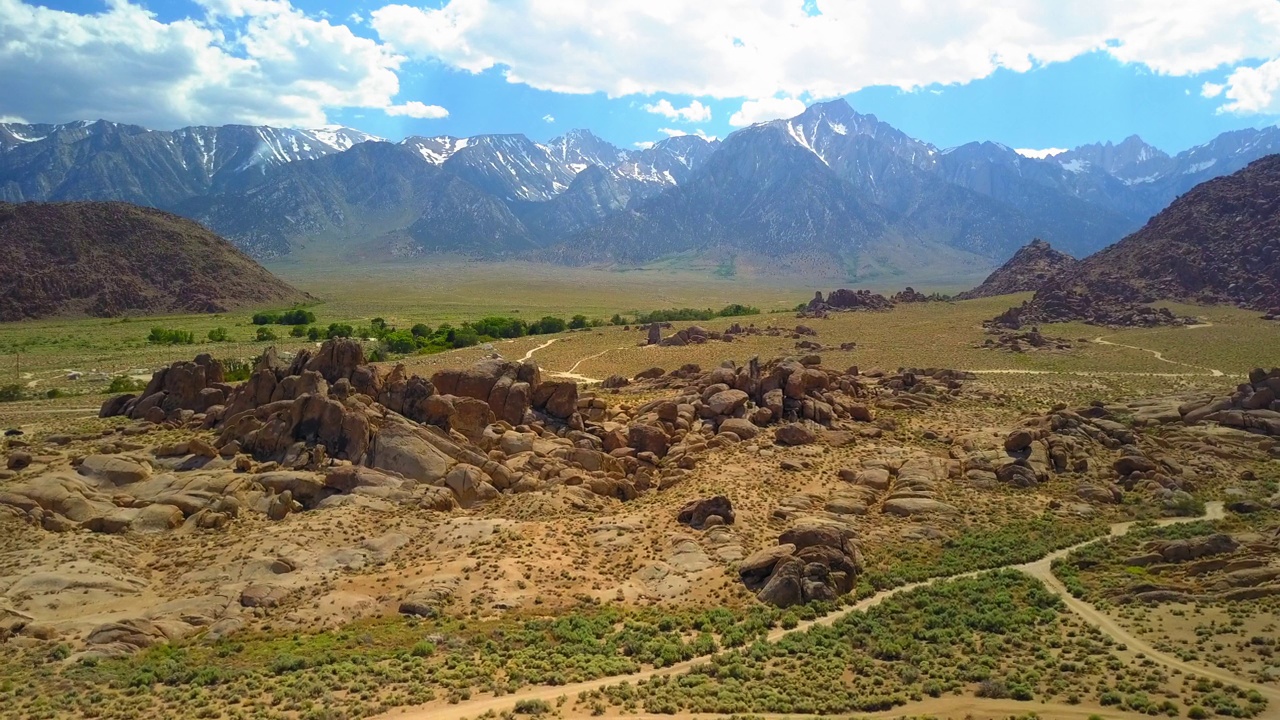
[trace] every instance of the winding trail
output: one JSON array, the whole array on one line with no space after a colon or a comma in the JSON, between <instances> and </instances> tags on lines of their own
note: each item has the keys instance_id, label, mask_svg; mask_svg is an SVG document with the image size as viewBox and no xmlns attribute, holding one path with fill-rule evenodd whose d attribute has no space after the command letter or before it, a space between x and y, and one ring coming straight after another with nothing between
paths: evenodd
<instances>
[{"instance_id":1,"label":"winding trail","mask_svg":"<svg viewBox=\"0 0 1280 720\"><path fill-rule=\"evenodd\" d=\"M1136 520L1111 525L1108 536L1092 539L1055 551L1036 561L1003 567L1020 571L1040 580L1053 592L1062 598L1067 608L1117 641L1167 667L1260 692L1271 703L1280 703L1280 690L1258 685L1224 670L1187 663L1160 651L1133 635L1090 604L1072 597L1051 572L1052 561L1105 538L1123 536L1136 525ZM649 668L632 673L559 686L536 686L503 696L483 696L455 704L439 701L423 705L396 709L377 717L404 720L461 720L478 716L490 711L501 712L509 709L520 700L542 700L552 704L562 695L572 699L580 694L623 682L634 683L660 675L680 674L708 661L715 656L704 656L663 668ZM817 625L829 625L853 612L864 612L895 595L940 582L976 576L1000 567L957 575L940 577L885 590L823 617L801 623L791 630L776 628L767 635L767 641L774 642ZM1224 515L1222 501L1206 503L1206 515L1198 517L1165 518L1156 522L1161 526L1203 520L1221 519ZM1011 704L1006 701L984 702L975 698L972 707L991 712L1013 710L1044 709L1035 703ZM886 713L895 717L917 712L916 703ZM968 698L954 698L954 704L968 702ZM922 711L931 702L926 700L918 710Z\"/></svg>"},{"instance_id":2,"label":"winding trail","mask_svg":"<svg viewBox=\"0 0 1280 720\"><path fill-rule=\"evenodd\" d=\"M534 353L547 347L556 342L560 338L552 338L544 343L527 351L524 356L520 360L521 363L531 359Z\"/></svg>"},{"instance_id":3,"label":"winding trail","mask_svg":"<svg viewBox=\"0 0 1280 720\"><path fill-rule=\"evenodd\" d=\"M1094 343L1134 350L1150 354L1157 360L1165 363L1207 371L1214 377L1221 377L1225 375L1221 370L1170 360L1164 357L1162 352L1130 345L1113 342L1105 339L1105 336L1100 336L1094 339ZM1197 325L1189 326L1185 329L1192 329L1212 326L1211 322Z\"/></svg>"}]
</instances>

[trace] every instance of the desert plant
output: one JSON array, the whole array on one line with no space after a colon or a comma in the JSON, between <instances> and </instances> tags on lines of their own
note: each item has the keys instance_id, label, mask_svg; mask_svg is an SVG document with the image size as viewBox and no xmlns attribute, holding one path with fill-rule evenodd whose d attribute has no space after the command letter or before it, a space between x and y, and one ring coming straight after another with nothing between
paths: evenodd
<instances>
[{"instance_id":1,"label":"desert plant","mask_svg":"<svg viewBox=\"0 0 1280 720\"><path fill-rule=\"evenodd\" d=\"M146 388L146 382L122 375L113 378L107 389L108 393L116 394L134 392L142 390Z\"/></svg>"},{"instance_id":2,"label":"desert plant","mask_svg":"<svg viewBox=\"0 0 1280 720\"><path fill-rule=\"evenodd\" d=\"M226 342L230 340L229 332L225 328L219 327L209 331L207 337L211 342Z\"/></svg>"},{"instance_id":3,"label":"desert plant","mask_svg":"<svg viewBox=\"0 0 1280 720\"><path fill-rule=\"evenodd\" d=\"M193 332L190 331L153 327L150 332L147 341L154 344L194 344L195 340Z\"/></svg>"},{"instance_id":4,"label":"desert plant","mask_svg":"<svg viewBox=\"0 0 1280 720\"><path fill-rule=\"evenodd\" d=\"M271 328L263 326L258 328L256 334L256 339L259 341L274 341L278 338L275 333Z\"/></svg>"}]
</instances>

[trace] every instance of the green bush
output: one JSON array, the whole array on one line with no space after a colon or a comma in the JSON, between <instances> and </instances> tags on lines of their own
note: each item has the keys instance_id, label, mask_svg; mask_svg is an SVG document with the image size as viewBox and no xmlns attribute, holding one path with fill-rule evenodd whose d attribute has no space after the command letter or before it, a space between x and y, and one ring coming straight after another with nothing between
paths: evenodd
<instances>
[{"instance_id":1,"label":"green bush","mask_svg":"<svg viewBox=\"0 0 1280 720\"><path fill-rule=\"evenodd\" d=\"M563 319L550 316L545 316L529 326L529 335L546 334L551 334L563 332L566 328L567 324Z\"/></svg>"},{"instance_id":2,"label":"green bush","mask_svg":"<svg viewBox=\"0 0 1280 720\"><path fill-rule=\"evenodd\" d=\"M225 359L220 361L223 367L225 381L232 382L247 380L252 373L253 368L257 361L246 361L238 359Z\"/></svg>"},{"instance_id":3,"label":"green bush","mask_svg":"<svg viewBox=\"0 0 1280 720\"><path fill-rule=\"evenodd\" d=\"M276 324L279 320L281 316L277 313L264 311L256 313L253 315L251 320L253 325L263 325Z\"/></svg>"},{"instance_id":4,"label":"green bush","mask_svg":"<svg viewBox=\"0 0 1280 720\"><path fill-rule=\"evenodd\" d=\"M348 324L331 323L327 329L326 337L329 339L340 338L348 338L354 336L354 329L352 325Z\"/></svg>"},{"instance_id":5,"label":"green bush","mask_svg":"<svg viewBox=\"0 0 1280 720\"><path fill-rule=\"evenodd\" d=\"M225 328L219 327L209 331L207 335L208 340L215 342L226 342L230 340L229 332Z\"/></svg>"},{"instance_id":6,"label":"green bush","mask_svg":"<svg viewBox=\"0 0 1280 720\"><path fill-rule=\"evenodd\" d=\"M577 314L570 319L568 326L569 329L581 329L588 326L588 320L585 315Z\"/></svg>"},{"instance_id":7,"label":"green bush","mask_svg":"<svg viewBox=\"0 0 1280 720\"><path fill-rule=\"evenodd\" d=\"M17 384L11 384L0 386L0 402L10 402L17 401L22 399L22 388Z\"/></svg>"},{"instance_id":8,"label":"green bush","mask_svg":"<svg viewBox=\"0 0 1280 720\"><path fill-rule=\"evenodd\" d=\"M195 340L193 332L189 331L170 329L156 327L151 329L147 342L155 344L194 344Z\"/></svg>"},{"instance_id":9,"label":"green bush","mask_svg":"<svg viewBox=\"0 0 1280 720\"><path fill-rule=\"evenodd\" d=\"M290 330L290 336L296 338L307 337L309 332L315 328L299 325L295 325Z\"/></svg>"},{"instance_id":10,"label":"green bush","mask_svg":"<svg viewBox=\"0 0 1280 720\"><path fill-rule=\"evenodd\" d=\"M537 699L518 700L514 709L517 714L539 715L551 712L552 708L550 704L543 700Z\"/></svg>"},{"instance_id":11,"label":"green bush","mask_svg":"<svg viewBox=\"0 0 1280 720\"><path fill-rule=\"evenodd\" d=\"M429 337L432 333L431 328L425 324L421 323L413 325L410 332L416 337Z\"/></svg>"},{"instance_id":12,"label":"green bush","mask_svg":"<svg viewBox=\"0 0 1280 720\"><path fill-rule=\"evenodd\" d=\"M256 334L256 339L259 341L274 341L278 338L275 333L271 328L263 326L258 328Z\"/></svg>"},{"instance_id":13,"label":"green bush","mask_svg":"<svg viewBox=\"0 0 1280 720\"><path fill-rule=\"evenodd\" d=\"M282 325L306 325L314 323L316 320L314 313L300 308L296 308L281 313L275 322Z\"/></svg>"},{"instance_id":14,"label":"green bush","mask_svg":"<svg viewBox=\"0 0 1280 720\"><path fill-rule=\"evenodd\" d=\"M127 376L115 376L108 387L107 392L113 394L129 393L144 390L147 384L145 381L137 380Z\"/></svg>"}]
</instances>

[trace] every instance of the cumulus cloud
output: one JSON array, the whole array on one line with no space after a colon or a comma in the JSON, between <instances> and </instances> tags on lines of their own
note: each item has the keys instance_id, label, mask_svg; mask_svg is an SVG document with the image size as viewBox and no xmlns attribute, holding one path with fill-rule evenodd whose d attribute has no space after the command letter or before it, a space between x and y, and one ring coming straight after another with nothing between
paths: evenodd
<instances>
[{"instance_id":1,"label":"cumulus cloud","mask_svg":"<svg viewBox=\"0 0 1280 720\"><path fill-rule=\"evenodd\" d=\"M1218 111L1242 114L1257 114L1280 115L1280 58L1276 58L1255 67L1241 66L1232 71L1219 91L1228 100Z\"/></svg>"},{"instance_id":2,"label":"cumulus cloud","mask_svg":"<svg viewBox=\"0 0 1280 720\"><path fill-rule=\"evenodd\" d=\"M654 104L647 104L642 107L649 113L661 115L671 120L693 123L710 121L712 117L711 108L694 99L689 105L683 108L677 108L668 100L662 99Z\"/></svg>"},{"instance_id":3,"label":"cumulus cloud","mask_svg":"<svg viewBox=\"0 0 1280 720\"><path fill-rule=\"evenodd\" d=\"M1015 152L1025 157L1037 159L1042 159L1067 152L1067 148L1045 148L1041 149L1020 148L1015 150Z\"/></svg>"},{"instance_id":4,"label":"cumulus cloud","mask_svg":"<svg viewBox=\"0 0 1280 720\"><path fill-rule=\"evenodd\" d=\"M1205 82L1202 87L1201 92L1202 97L1213 99L1217 97L1223 92L1226 87L1226 84L1217 84L1210 82Z\"/></svg>"},{"instance_id":5,"label":"cumulus cloud","mask_svg":"<svg viewBox=\"0 0 1280 720\"><path fill-rule=\"evenodd\" d=\"M441 109L418 102L394 103L400 88L397 70L406 59L378 41L357 36L347 26L305 15L286 0L200 0L204 16L165 22L131 0L110 0L103 11L89 15L66 12L15 0L0 0L0 94L8 112L42 122L103 118L163 129L192 124L236 123L308 126L326 125L328 110L340 108L370 108L413 117L441 117Z\"/></svg>"},{"instance_id":6,"label":"cumulus cloud","mask_svg":"<svg viewBox=\"0 0 1280 720\"><path fill-rule=\"evenodd\" d=\"M639 149L644 150L652 148L656 143L651 141L638 141L633 143L634 146Z\"/></svg>"},{"instance_id":7,"label":"cumulus cloud","mask_svg":"<svg viewBox=\"0 0 1280 720\"><path fill-rule=\"evenodd\" d=\"M549 124L553 123L557 120L553 115L547 114L542 117L543 121Z\"/></svg>"},{"instance_id":8,"label":"cumulus cloud","mask_svg":"<svg viewBox=\"0 0 1280 720\"><path fill-rule=\"evenodd\" d=\"M383 110L386 114L392 116L404 116L421 119L439 119L448 117L449 113L446 108L436 105L427 105L418 101L411 101L403 104L386 106Z\"/></svg>"},{"instance_id":9,"label":"cumulus cloud","mask_svg":"<svg viewBox=\"0 0 1280 720\"><path fill-rule=\"evenodd\" d=\"M796 98L765 98L765 99L745 101L739 110L730 116L729 123L736 128L770 120L793 117L805 111L805 104Z\"/></svg>"},{"instance_id":10,"label":"cumulus cloud","mask_svg":"<svg viewBox=\"0 0 1280 720\"><path fill-rule=\"evenodd\" d=\"M369 21L381 38L400 52L471 72L498 69L511 82L551 91L619 96L661 93L713 98L834 97L877 84L912 89L935 84L966 83L1005 68L1020 72L1097 51L1161 74L1186 76L1258 58L1280 57L1280 4L1274 0L1235 0L1230 3L1207 3L1202 0L1078 0L1069 4L1047 0L949 0L887 3L879 0L818 0L810 13L801 0L726 0L698 3L669 0L563 0L553 3L530 0L447 0L439 8L391 4L374 11ZM1246 74L1238 79L1243 94L1246 84L1264 85Z\"/></svg>"},{"instance_id":11,"label":"cumulus cloud","mask_svg":"<svg viewBox=\"0 0 1280 720\"><path fill-rule=\"evenodd\" d=\"M712 135L708 135L703 129L696 129L691 132L686 130L675 128L659 128L659 132L669 137L679 137L689 135L695 135L709 141L713 141L718 138Z\"/></svg>"}]
</instances>

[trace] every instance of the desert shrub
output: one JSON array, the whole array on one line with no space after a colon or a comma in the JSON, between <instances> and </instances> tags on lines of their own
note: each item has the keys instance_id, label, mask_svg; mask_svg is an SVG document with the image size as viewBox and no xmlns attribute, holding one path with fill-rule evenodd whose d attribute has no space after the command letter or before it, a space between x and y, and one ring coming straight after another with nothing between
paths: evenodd
<instances>
[{"instance_id":1,"label":"desert shrub","mask_svg":"<svg viewBox=\"0 0 1280 720\"><path fill-rule=\"evenodd\" d=\"M284 312L279 315L275 322L276 324L287 325L306 325L314 323L317 320L313 312L300 308L295 308Z\"/></svg>"},{"instance_id":2,"label":"desert shrub","mask_svg":"<svg viewBox=\"0 0 1280 720\"><path fill-rule=\"evenodd\" d=\"M194 344L195 340L193 332L189 331L156 327L151 329L147 342L155 344Z\"/></svg>"},{"instance_id":3,"label":"desert shrub","mask_svg":"<svg viewBox=\"0 0 1280 720\"><path fill-rule=\"evenodd\" d=\"M552 709L550 704L543 700L537 699L528 699L518 701L515 705L515 712L519 714L538 715L550 713Z\"/></svg>"},{"instance_id":4,"label":"desert shrub","mask_svg":"<svg viewBox=\"0 0 1280 720\"><path fill-rule=\"evenodd\" d=\"M278 323L280 316L278 313L265 311L256 313L252 316L251 320L253 325L266 325Z\"/></svg>"},{"instance_id":5,"label":"desert shrub","mask_svg":"<svg viewBox=\"0 0 1280 720\"><path fill-rule=\"evenodd\" d=\"M248 361L237 359L225 359L220 361L223 367L224 373L224 379L228 382L234 382L247 380L251 374L256 361Z\"/></svg>"},{"instance_id":6,"label":"desert shrub","mask_svg":"<svg viewBox=\"0 0 1280 720\"><path fill-rule=\"evenodd\" d=\"M325 335L319 327L312 326L307 329L306 336L310 341L318 341Z\"/></svg>"},{"instance_id":7,"label":"desert shrub","mask_svg":"<svg viewBox=\"0 0 1280 720\"><path fill-rule=\"evenodd\" d=\"M257 328L256 337L257 341L274 341L278 338L276 334L271 328L264 326Z\"/></svg>"},{"instance_id":8,"label":"desert shrub","mask_svg":"<svg viewBox=\"0 0 1280 720\"><path fill-rule=\"evenodd\" d=\"M615 313L609 320L609 324L616 326L619 326L627 324L624 318L619 314Z\"/></svg>"},{"instance_id":9,"label":"desert shrub","mask_svg":"<svg viewBox=\"0 0 1280 720\"><path fill-rule=\"evenodd\" d=\"M517 318L494 316L489 316L468 324L480 335L492 338L517 338L529 334L529 327L527 323Z\"/></svg>"},{"instance_id":10,"label":"desert shrub","mask_svg":"<svg viewBox=\"0 0 1280 720\"><path fill-rule=\"evenodd\" d=\"M45 392L45 397L49 399L54 399L59 398L64 396L63 391L57 388L52 388Z\"/></svg>"},{"instance_id":11,"label":"desert shrub","mask_svg":"<svg viewBox=\"0 0 1280 720\"><path fill-rule=\"evenodd\" d=\"M588 319L585 315L579 314L575 314L570 320L567 327L570 329L581 329L588 326Z\"/></svg>"},{"instance_id":12,"label":"desert shrub","mask_svg":"<svg viewBox=\"0 0 1280 720\"><path fill-rule=\"evenodd\" d=\"M229 332L225 328L219 327L209 331L207 335L208 340L215 342L226 342L230 340Z\"/></svg>"},{"instance_id":13,"label":"desert shrub","mask_svg":"<svg viewBox=\"0 0 1280 720\"><path fill-rule=\"evenodd\" d=\"M563 319L550 316L545 316L529 326L529 335L544 334L552 334L562 332L566 329L567 324Z\"/></svg>"},{"instance_id":14,"label":"desert shrub","mask_svg":"<svg viewBox=\"0 0 1280 720\"><path fill-rule=\"evenodd\" d=\"M431 328L425 324L421 323L414 324L409 332L416 337L429 337L432 333Z\"/></svg>"},{"instance_id":15,"label":"desert shrub","mask_svg":"<svg viewBox=\"0 0 1280 720\"><path fill-rule=\"evenodd\" d=\"M112 380L107 389L108 393L116 394L140 391L145 389L147 383L127 376L116 376Z\"/></svg>"},{"instance_id":16,"label":"desert shrub","mask_svg":"<svg viewBox=\"0 0 1280 720\"><path fill-rule=\"evenodd\" d=\"M418 347L418 338L413 335L410 331L400 330L389 333L382 337L382 342L388 351L396 353L407 353L414 352Z\"/></svg>"},{"instance_id":17,"label":"desert shrub","mask_svg":"<svg viewBox=\"0 0 1280 720\"><path fill-rule=\"evenodd\" d=\"M0 402L10 402L17 401L22 399L22 389L20 385L16 384L9 384L0 387Z\"/></svg>"},{"instance_id":18,"label":"desert shrub","mask_svg":"<svg viewBox=\"0 0 1280 720\"><path fill-rule=\"evenodd\" d=\"M328 327L326 333L326 337L330 339L337 338L348 338L354 335L354 327L348 324L331 323Z\"/></svg>"},{"instance_id":19,"label":"desert shrub","mask_svg":"<svg viewBox=\"0 0 1280 720\"><path fill-rule=\"evenodd\" d=\"M290 336L297 338L307 337L310 331L314 329L313 327L309 327L302 325L295 325L290 330Z\"/></svg>"}]
</instances>

